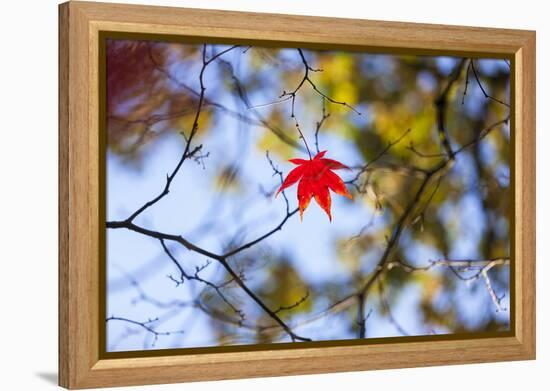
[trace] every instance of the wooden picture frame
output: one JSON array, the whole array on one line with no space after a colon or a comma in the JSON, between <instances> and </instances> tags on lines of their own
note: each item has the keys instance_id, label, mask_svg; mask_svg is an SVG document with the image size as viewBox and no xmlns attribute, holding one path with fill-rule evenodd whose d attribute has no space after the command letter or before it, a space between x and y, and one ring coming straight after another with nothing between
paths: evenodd
<instances>
[{"instance_id":1,"label":"wooden picture frame","mask_svg":"<svg viewBox=\"0 0 550 391\"><path fill-rule=\"evenodd\" d=\"M531 359L535 359L535 33L530 31L281 15L70 1L59 6L59 307L59 384L69 389L303 374ZM268 42L276 42L290 45L305 44L315 47L351 46L367 50L424 54L467 54L471 56L501 55L511 61L513 82L511 120L514 134L513 153L513 186L515 199L511 274L514 299L510 333L503 337L491 338L430 340L419 338L409 342L396 339L384 343L233 352L120 358L103 358L100 351L100 306L98 298L101 287L99 262L101 241L99 197L102 193L99 132L100 93L99 78L100 35L102 31Z\"/></svg>"}]
</instances>

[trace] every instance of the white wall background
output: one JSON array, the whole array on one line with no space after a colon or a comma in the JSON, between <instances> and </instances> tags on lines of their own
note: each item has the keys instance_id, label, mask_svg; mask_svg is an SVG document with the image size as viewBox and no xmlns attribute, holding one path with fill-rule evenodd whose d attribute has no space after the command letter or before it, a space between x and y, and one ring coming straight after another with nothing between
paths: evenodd
<instances>
[{"instance_id":1,"label":"white wall background","mask_svg":"<svg viewBox=\"0 0 550 391\"><path fill-rule=\"evenodd\" d=\"M0 265L0 359L1 363L0 388L15 390L56 389L57 353L57 0L2 1L0 15L0 173ZM544 1L530 0L514 1L492 0L418 1L298 0L149 0L145 1L133 0L134 3L296 14L530 29L537 30L537 99L538 103L537 128L537 210L537 259L537 297L538 360L534 361L308 376L186 384L185 390L244 390L307 389L357 387L370 390L393 389L422 390L515 390L534 386L548 377L543 370L550 368L550 348L548 333L550 310L545 299L548 295L550 245L545 240L550 233L550 180L547 174L550 167L550 135L545 131L548 125L549 79L548 39L550 33ZM138 389L171 390L182 389L182 385L135 388Z\"/></svg>"}]
</instances>

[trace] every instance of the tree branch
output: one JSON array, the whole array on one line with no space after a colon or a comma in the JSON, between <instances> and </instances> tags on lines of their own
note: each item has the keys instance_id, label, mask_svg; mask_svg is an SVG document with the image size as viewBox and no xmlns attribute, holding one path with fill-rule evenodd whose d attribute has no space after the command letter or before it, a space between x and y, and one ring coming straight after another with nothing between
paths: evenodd
<instances>
[{"instance_id":1,"label":"tree branch","mask_svg":"<svg viewBox=\"0 0 550 391\"><path fill-rule=\"evenodd\" d=\"M400 267L407 272L426 271L438 266L442 266L446 267L459 279L465 282L471 282L483 277L488 292L498 312L506 309L500 304L504 296L498 297L493 288L488 273L493 267L501 265L508 265L510 261L507 257L484 260L473 260L469 259L463 260L450 260L446 259L431 261L425 266L414 266L406 263L400 260L393 261L388 263L386 268L391 269L396 266ZM471 271L476 272L466 277L460 273Z\"/></svg>"},{"instance_id":2,"label":"tree branch","mask_svg":"<svg viewBox=\"0 0 550 391\"><path fill-rule=\"evenodd\" d=\"M360 192L362 192L361 188L357 184L357 182L364 173L369 171L372 165L378 161L390 151L392 147L401 142L411 131L410 127L400 136L396 140L388 142L385 148L384 148L372 159L366 164L360 167L356 175L351 179L345 182L346 184L353 185Z\"/></svg>"},{"instance_id":3,"label":"tree branch","mask_svg":"<svg viewBox=\"0 0 550 391\"><path fill-rule=\"evenodd\" d=\"M131 222L148 208L155 204L163 198L169 193L171 184L185 161L195 151L200 150L201 146L195 147L193 150L191 146L194 137L199 127L199 120L201 112L205 99L205 94L206 88L204 82L204 74L206 69L209 64L222 55L239 46L237 45L231 47L215 55L211 58L207 60L206 57L206 43L203 47L202 52L203 64L199 74L200 92L194 119L189 136L185 138L187 139L183 154L172 172L167 176L164 188L156 197L147 202L128 217L127 221Z\"/></svg>"},{"instance_id":4,"label":"tree branch","mask_svg":"<svg viewBox=\"0 0 550 391\"><path fill-rule=\"evenodd\" d=\"M319 141L318 139L319 133L325 121L330 117L330 113L326 113L326 106L325 102L326 100L323 96L322 101L322 116L320 120L316 122L315 137L315 144L317 155L320 151L319 146Z\"/></svg>"},{"instance_id":5,"label":"tree branch","mask_svg":"<svg viewBox=\"0 0 550 391\"><path fill-rule=\"evenodd\" d=\"M498 99L488 94L482 84L479 77L476 69L474 60L472 58L470 61L470 67L472 70L477 83L486 99L489 99L494 101L509 108L511 108L509 104Z\"/></svg>"},{"instance_id":6,"label":"tree branch","mask_svg":"<svg viewBox=\"0 0 550 391\"><path fill-rule=\"evenodd\" d=\"M293 304L286 306L281 306L276 310L273 312L276 314L282 311L286 311L291 310L299 306L306 301L309 297L309 292L306 292L306 294Z\"/></svg>"},{"instance_id":7,"label":"tree branch","mask_svg":"<svg viewBox=\"0 0 550 391\"><path fill-rule=\"evenodd\" d=\"M397 221L396 225L382 255L377 264L373 273L369 276L361 289L356 293L357 295L366 294L374 283L380 276L386 265L390 260L399 242L400 237L403 231L413 219L419 203L432 182L435 181L439 182L453 165L457 155L461 153L468 147L477 143L481 140L492 130L501 124L508 122L508 118L497 122L482 130L476 138L463 146L456 151L452 150L445 131L446 127L445 122L446 117L445 112L447 105L449 92L452 86L458 79L465 62L464 58L457 66L453 72L448 82L436 102L437 110L438 131L448 158L437 164L430 170L426 172L426 175L413 197ZM391 148L390 144L387 149Z\"/></svg>"},{"instance_id":8,"label":"tree branch","mask_svg":"<svg viewBox=\"0 0 550 391\"><path fill-rule=\"evenodd\" d=\"M200 282L204 284L213 289L227 306L240 318L241 322L245 320L245 315L243 311L239 309L234 305L231 302L222 291L222 288L232 281L226 282L221 286L213 283L200 277L199 274L205 267L197 268L195 274L191 275L185 272L183 268L174 256L170 251L166 245L164 239L159 239L159 240L164 251L170 259L176 266L180 272L180 280L182 283L185 279L190 281L192 280Z\"/></svg>"},{"instance_id":9,"label":"tree branch","mask_svg":"<svg viewBox=\"0 0 550 391\"><path fill-rule=\"evenodd\" d=\"M223 255L224 258L228 258L264 240L278 231L281 230L284 225L288 219L298 212L298 207L285 215L278 225L266 233L257 238L242 245L234 249L229 251Z\"/></svg>"},{"instance_id":10,"label":"tree branch","mask_svg":"<svg viewBox=\"0 0 550 391\"><path fill-rule=\"evenodd\" d=\"M287 195L283 192L286 209L285 216L275 227L258 237L221 254L217 254L198 246L181 236L155 231L137 225L133 222L140 214L159 201L169 193L171 184L185 161L200 152L202 145L193 146L192 143L198 129L202 107L208 103L205 96L204 73L208 65L239 45L230 47L208 58L206 54L206 45L202 47L202 66L199 76L200 89L193 124L187 137L184 151L175 167L167 177L163 190L155 197L141 206L125 220L106 222L107 228L116 229L123 228L159 240L164 251L180 273L179 280L170 276L175 283L181 283L185 280L195 280L214 290L218 295L237 315L239 320L225 315L227 323L233 323L240 327L252 328L256 330L281 329L294 341L311 341L298 335L277 315L282 311L290 310L299 306L308 299L310 292L293 304L272 310L246 284L243 275L236 272L227 261L232 257L268 238L281 229L288 220L298 212L298 208L291 211ZM388 313L391 320L402 334L407 335L393 318L385 294L380 277L384 271L396 265L411 270L427 270L433 266L444 265L462 280L467 281L483 277L488 292L498 311L502 309L500 303L502 299L496 295L487 272L494 266L507 263L508 259L501 258L485 261L457 261L443 260L431 262L428 267L414 267L392 259L399 245L400 238L406 228L422 217L437 190L442 179L454 164L456 156L469 147L478 143L494 129L508 122L509 118L498 121L484 129L472 140L453 151L446 128L446 114L452 88L459 79L467 59L462 59L454 69L445 86L435 101L437 129L444 153L431 155L419 153L411 143L409 149L421 157L432 158L438 157L444 159L428 170L412 168L410 172L418 173L421 181L412 198L396 219L391 235L372 273L366 278L357 291L336 303L311 319L333 312L357 302L358 338L365 338L366 332L365 323L372 311L365 315L365 303L372 285L378 281L381 305ZM202 268L198 268L194 274L187 273L165 243L167 240L175 242L189 250L217 261L232 278L228 282L233 282L275 322L274 326L258 326L246 324L244 313L230 302L221 289L228 283L217 284L202 278L199 274ZM292 104L291 115L311 159L311 152L298 123L294 111L296 95L305 84L309 84L321 98L323 103L322 119L316 123L315 136L315 148L319 152L318 134L328 115L325 110L325 101L345 106L356 113L362 114L346 103L334 100L320 91L310 77L310 72L318 72L322 70L312 68L308 63L301 49L297 49L304 66L304 77L292 92L283 91L279 103L290 100ZM351 184L360 190L356 182L360 179L361 175L371 170L371 165L381 159L395 145L403 140L411 130L407 129L399 138L391 142L370 161L366 165L359 167L355 177L344 183ZM160 335L170 335L170 332L159 333L149 324L159 319L140 322L125 318L110 316L107 321L116 320L134 324L143 328L157 339ZM466 72L466 84L462 99L467 93L468 73L471 67L480 88L486 97L505 104L487 95L478 77L473 61L471 59ZM464 277L458 268L463 267L471 268L474 262L486 262L474 276ZM266 157L275 175L283 182L283 174L275 165L266 150ZM422 202L434 182L434 187L426 202ZM202 309L202 304L196 300L193 304L207 313L207 309ZM238 94L245 103L247 98L242 91ZM164 70L167 77L171 78L170 74ZM240 82L235 77L238 88Z\"/></svg>"},{"instance_id":11,"label":"tree branch","mask_svg":"<svg viewBox=\"0 0 550 391\"><path fill-rule=\"evenodd\" d=\"M364 293L359 293L357 296L357 314L358 336L359 339L364 339L366 335L366 321L370 313L366 317L364 312L365 300L366 297Z\"/></svg>"},{"instance_id":12,"label":"tree branch","mask_svg":"<svg viewBox=\"0 0 550 391\"><path fill-rule=\"evenodd\" d=\"M450 92L453 86L459 79L467 59L461 59L452 72L448 81L438 98L434 102L436 107L437 115L437 122L439 138L445 152L449 159L454 159L454 154L448 136L446 126L446 114Z\"/></svg>"},{"instance_id":13,"label":"tree branch","mask_svg":"<svg viewBox=\"0 0 550 391\"><path fill-rule=\"evenodd\" d=\"M230 62L220 59L219 62L225 65L229 72L234 84L234 88L236 91L238 97L249 111L250 110L256 119L252 124L262 126L269 130L284 143L294 148L306 151L298 142L287 136L286 132L282 130L270 123L258 112L257 107L252 106L248 98L248 94L245 86L235 74L232 66ZM243 116L245 118L249 117Z\"/></svg>"},{"instance_id":14,"label":"tree branch","mask_svg":"<svg viewBox=\"0 0 550 391\"><path fill-rule=\"evenodd\" d=\"M316 93L326 100L334 104L345 106L360 116L362 114L352 106L345 102L335 100L321 91L311 79L308 72L319 72L323 70L319 69L315 69L309 65L305 57L302 49L298 48L297 50L304 66L304 76L295 88L294 90L289 92L285 91L279 96L279 100L268 103L249 107L254 109L264 107L271 106L275 104L279 104L291 100L291 118L295 121L295 126L299 134L299 138L303 141L305 147L310 158L312 158L311 151L308 145L295 114L295 102L298 91L301 89L306 82L311 86Z\"/></svg>"},{"instance_id":15,"label":"tree branch","mask_svg":"<svg viewBox=\"0 0 550 391\"><path fill-rule=\"evenodd\" d=\"M107 222L107 227L114 229L124 228L153 238L173 241L178 243L190 250L214 259L220 263L235 281L237 285L273 319L290 337L294 341L310 341L309 338L302 337L294 333L288 325L275 313L246 285L242 279L231 267L227 262L227 258L234 255L247 248L263 240L280 229L289 218L296 213L298 209L287 215L277 227L261 237L238 248L224 255L218 255L195 245L179 235L167 234L151 230L138 226L130 221L117 221Z\"/></svg>"},{"instance_id":16,"label":"tree branch","mask_svg":"<svg viewBox=\"0 0 550 391\"><path fill-rule=\"evenodd\" d=\"M107 324L110 321L120 321L124 322L138 326L142 328L155 337L151 346L154 347L157 341L159 336L167 336L175 334L182 334L185 332L182 330L159 332L149 325L159 320L159 318L150 319L144 322L136 321L128 318L113 316L111 316L106 319Z\"/></svg>"},{"instance_id":17,"label":"tree branch","mask_svg":"<svg viewBox=\"0 0 550 391\"><path fill-rule=\"evenodd\" d=\"M338 101L333 99L318 89L315 83L310 79L309 75L309 71L318 72L323 71L320 69L315 69L310 66L305 58L304 54L302 49L297 49L300 55L302 61L304 65L305 69L304 77L298 86L293 92L287 95L292 95L294 100L296 93L306 81L309 83L314 90L316 92L331 103L347 107L358 115L361 115L361 113L353 107L347 103L343 101Z\"/></svg>"}]
</instances>

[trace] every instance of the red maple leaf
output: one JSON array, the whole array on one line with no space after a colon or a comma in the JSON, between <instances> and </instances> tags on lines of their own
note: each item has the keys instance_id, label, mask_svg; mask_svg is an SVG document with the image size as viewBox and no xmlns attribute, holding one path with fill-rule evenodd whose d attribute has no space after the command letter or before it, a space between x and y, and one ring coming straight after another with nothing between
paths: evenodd
<instances>
[{"instance_id":1,"label":"red maple leaf","mask_svg":"<svg viewBox=\"0 0 550 391\"><path fill-rule=\"evenodd\" d=\"M335 160L324 158L326 151L321 151L313 158L308 160L302 159L290 159L289 161L299 166L289 172L286 178L277 192L277 196L282 191L299 181L298 186L297 195L301 219L304 212L308 206L313 196L318 204L327 214L330 221L332 221L331 210L331 198L329 189L336 193L347 197L352 198L341 178L331 170L350 168Z\"/></svg>"}]
</instances>

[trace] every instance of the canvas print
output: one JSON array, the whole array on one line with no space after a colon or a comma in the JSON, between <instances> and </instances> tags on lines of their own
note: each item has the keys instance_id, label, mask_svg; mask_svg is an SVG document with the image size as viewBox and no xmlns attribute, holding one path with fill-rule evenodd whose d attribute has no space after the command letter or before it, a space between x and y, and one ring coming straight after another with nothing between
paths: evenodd
<instances>
[{"instance_id":1,"label":"canvas print","mask_svg":"<svg viewBox=\"0 0 550 391\"><path fill-rule=\"evenodd\" d=\"M511 329L511 261L513 201L510 114L511 66L507 59L365 52L342 48L313 49L304 47L233 45L200 42L107 38L105 42L105 228L105 352L151 351L166 349L299 345L318 342L406 340L421 336L497 336Z\"/></svg>"}]
</instances>

